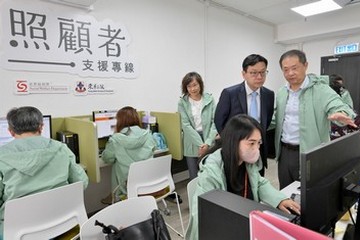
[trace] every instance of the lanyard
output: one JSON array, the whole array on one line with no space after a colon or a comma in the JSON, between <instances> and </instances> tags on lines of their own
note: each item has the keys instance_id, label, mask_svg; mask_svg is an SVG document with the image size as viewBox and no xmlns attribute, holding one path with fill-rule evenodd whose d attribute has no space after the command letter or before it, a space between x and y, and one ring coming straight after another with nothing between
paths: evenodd
<instances>
[{"instance_id":1,"label":"lanyard","mask_svg":"<svg viewBox=\"0 0 360 240\"><path fill-rule=\"evenodd\" d=\"M244 193L244 198L247 198L248 186L248 182L247 171L245 171L245 182L244 180L245 184L244 182L245 186Z\"/></svg>"}]
</instances>

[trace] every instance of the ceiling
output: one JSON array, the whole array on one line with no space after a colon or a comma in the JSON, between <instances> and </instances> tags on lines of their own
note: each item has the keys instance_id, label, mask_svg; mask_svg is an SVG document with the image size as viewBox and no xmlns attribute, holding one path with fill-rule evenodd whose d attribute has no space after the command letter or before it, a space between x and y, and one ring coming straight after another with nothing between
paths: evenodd
<instances>
[{"instance_id":1,"label":"ceiling","mask_svg":"<svg viewBox=\"0 0 360 240\"><path fill-rule=\"evenodd\" d=\"M227 9L238 13L245 16L264 23L270 25L276 25L293 22L302 21L307 20L302 16L289 9L294 7L308 3L315 2L315 0L209 0L208 2L212 5ZM331 19L334 19L334 17L345 14L349 8L358 8L360 12L360 0L336 0L339 2L346 4L342 9L314 16L308 17L308 19L313 18L328 18L331 14Z\"/></svg>"}]
</instances>

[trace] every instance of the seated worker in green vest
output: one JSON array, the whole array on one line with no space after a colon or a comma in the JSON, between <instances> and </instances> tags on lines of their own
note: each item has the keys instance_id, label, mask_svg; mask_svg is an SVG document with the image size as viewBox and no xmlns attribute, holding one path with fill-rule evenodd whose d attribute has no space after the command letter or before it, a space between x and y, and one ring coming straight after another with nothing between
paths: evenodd
<instances>
[{"instance_id":1,"label":"seated worker in green vest","mask_svg":"<svg viewBox=\"0 0 360 240\"><path fill-rule=\"evenodd\" d=\"M125 199L127 194L127 181L129 169L131 163L148 159L152 157L156 148L156 143L151 133L147 130L141 128L140 119L136 110L133 107L127 106L122 108L117 112L116 117L117 121L114 134L110 137L102 154L102 160L106 163L112 164L112 174L111 178L113 191L117 189L114 194L116 199L113 199L116 201ZM111 195L101 200L103 204L111 204Z\"/></svg>"},{"instance_id":2,"label":"seated worker in green vest","mask_svg":"<svg viewBox=\"0 0 360 240\"><path fill-rule=\"evenodd\" d=\"M3 238L3 227L5 202L14 199L35 193L51 189L75 182L82 181L85 189L88 184L88 178L83 168L75 162L75 155L65 144L55 140L46 138L41 136L43 125L43 118L42 114L37 108L29 106L14 108L9 111L7 115L8 127L9 132L15 139L8 143L0 147L0 240Z\"/></svg>"},{"instance_id":3,"label":"seated worker in green vest","mask_svg":"<svg viewBox=\"0 0 360 240\"><path fill-rule=\"evenodd\" d=\"M189 221L189 226L185 238L191 240L195 240L199 238L198 234L199 230L198 221L198 196L209 191L216 189L221 189L258 202L261 201L271 206L276 207L283 211L288 213L293 212L300 214L300 208L299 204L290 199L284 194L273 187L269 181L260 175L259 170L262 166L259 149L262 142L261 135L262 128L257 120L245 114L239 114L230 119L221 133L221 148L206 156L200 161L200 170L198 174L198 181L195 192L192 199L192 210ZM209 152L213 151L212 147Z\"/></svg>"}]
</instances>

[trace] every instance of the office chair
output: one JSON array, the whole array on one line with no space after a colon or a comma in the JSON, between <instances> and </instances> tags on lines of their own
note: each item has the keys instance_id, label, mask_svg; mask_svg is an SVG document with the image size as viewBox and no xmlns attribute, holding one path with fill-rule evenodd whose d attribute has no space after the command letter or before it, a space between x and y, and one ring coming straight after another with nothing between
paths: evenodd
<instances>
[{"instance_id":1,"label":"office chair","mask_svg":"<svg viewBox=\"0 0 360 240\"><path fill-rule=\"evenodd\" d=\"M4 239L12 240L25 239L29 240L50 239L60 235L68 231L78 225L80 226L88 219L84 204L83 183L81 182L71 184L67 185L41 192L15 199L10 200L5 203L4 220Z\"/></svg>"},{"instance_id":2,"label":"office chair","mask_svg":"<svg viewBox=\"0 0 360 240\"><path fill-rule=\"evenodd\" d=\"M198 179L198 177L195 178L188 182L187 187L188 202L189 206L189 211L191 215L192 208L191 210L192 206L193 195L194 193L197 185Z\"/></svg>"},{"instance_id":3,"label":"office chair","mask_svg":"<svg viewBox=\"0 0 360 240\"><path fill-rule=\"evenodd\" d=\"M151 196L144 196L142 197L132 198L121 201L108 206L95 214L91 217L81 226L80 231L80 240L99 240L103 239L105 240L105 236L103 232L101 227L95 225L95 220L103 223L106 225L112 225L118 227L126 227L146 220L151 218L151 213L154 209L158 209L155 198Z\"/></svg>"},{"instance_id":4,"label":"office chair","mask_svg":"<svg viewBox=\"0 0 360 240\"><path fill-rule=\"evenodd\" d=\"M166 223L169 228L183 238L184 236L184 227L177 193L175 190L175 185L172 176L171 171L171 167L172 155L167 155L136 162L135 162L130 165L127 184L127 190L128 198L132 198L141 196L148 195L154 196L157 202L162 201L165 206L165 210L163 210L166 215L171 214L164 199L171 194L175 194L175 197L179 214L182 229L182 233L179 232L173 228L173 227Z\"/></svg>"},{"instance_id":5,"label":"office chair","mask_svg":"<svg viewBox=\"0 0 360 240\"><path fill-rule=\"evenodd\" d=\"M192 208L193 196L195 192L198 180L198 177L195 178L188 182L187 187L188 202L189 212L189 217L191 216L192 212ZM187 230L185 231L188 231L189 225L188 223ZM189 222L190 224L190 221Z\"/></svg>"}]
</instances>

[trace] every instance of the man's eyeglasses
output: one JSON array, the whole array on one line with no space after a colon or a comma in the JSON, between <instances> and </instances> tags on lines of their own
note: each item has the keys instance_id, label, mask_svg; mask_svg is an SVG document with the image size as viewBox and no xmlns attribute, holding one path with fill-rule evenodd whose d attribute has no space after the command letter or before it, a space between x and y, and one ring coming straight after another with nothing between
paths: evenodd
<instances>
[{"instance_id":1,"label":"man's eyeglasses","mask_svg":"<svg viewBox=\"0 0 360 240\"><path fill-rule=\"evenodd\" d=\"M253 77L257 77L259 74L263 77L267 75L268 74L268 70L264 70L266 71L261 71L257 72L253 71L255 72L249 72L249 74Z\"/></svg>"}]
</instances>

